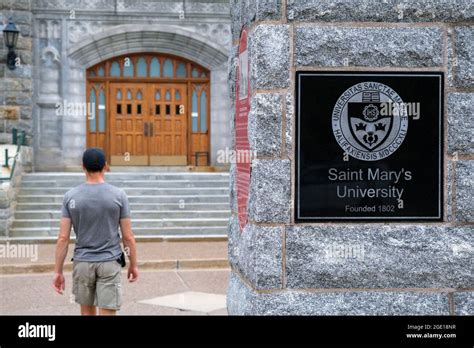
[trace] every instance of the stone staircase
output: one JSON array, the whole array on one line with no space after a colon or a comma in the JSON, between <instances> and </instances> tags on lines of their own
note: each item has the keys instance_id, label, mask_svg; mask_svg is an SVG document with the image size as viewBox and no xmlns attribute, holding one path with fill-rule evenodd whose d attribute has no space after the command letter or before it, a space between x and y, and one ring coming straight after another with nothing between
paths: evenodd
<instances>
[{"instance_id":1,"label":"stone staircase","mask_svg":"<svg viewBox=\"0 0 474 348\"><path fill-rule=\"evenodd\" d=\"M230 214L229 201L229 174L225 172L213 173L181 173L115 172L106 173L106 181L125 190L129 198L132 216L132 226L137 239L160 237L225 237L227 233L227 225ZM9 234L9 238L22 239L51 239L56 237L59 231L60 209L65 192L71 188L84 182L84 173L33 173L23 175L18 195L14 218Z\"/></svg>"}]
</instances>

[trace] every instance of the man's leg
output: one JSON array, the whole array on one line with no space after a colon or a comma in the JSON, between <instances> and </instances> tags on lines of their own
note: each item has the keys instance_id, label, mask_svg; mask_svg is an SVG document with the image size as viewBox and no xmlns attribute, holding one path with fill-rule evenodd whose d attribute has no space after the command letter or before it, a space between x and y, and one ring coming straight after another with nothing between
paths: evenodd
<instances>
[{"instance_id":1,"label":"man's leg","mask_svg":"<svg viewBox=\"0 0 474 348\"><path fill-rule=\"evenodd\" d=\"M97 300L97 306L99 309L99 315L115 315L117 310L119 310L122 302L121 295L121 267L119 263L115 261L111 261L107 262L102 262L97 264L96 274L97 274L96 290Z\"/></svg>"},{"instance_id":2,"label":"man's leg","mask_svg":"<svg viewBox=\"0 0 474 348\"><path fill-rule=\"evenodd\" d=\"M93 316L97 315L97 310L96 306L81 305L80 307L81 309L81 315L88 316Z\"/></svg>"},{"instance_id":3,"label":"man's leg","mask_svg":"<svg viewBox=\"0 0 474 348\"><path fill-rule=\"evenodd\" d=\"M81 315L97 315L97 309L94 302L95 296L95 283L96 281L94 265L93 263L83 262L74 262L73 269L73 291L74 298L76 303L80 304L80 309Z\"/></svg>"},{"instance_id":4,"label":"man's leg","mask_svg":"<svg viewBox=\"0 0 474 348\"><path fill-rule=\"evenodd\" d=\"M99 308L99 315L104 316L112 316L116 315L116 310L114 310L103 308Z\"/></svg>"}]
</instances>

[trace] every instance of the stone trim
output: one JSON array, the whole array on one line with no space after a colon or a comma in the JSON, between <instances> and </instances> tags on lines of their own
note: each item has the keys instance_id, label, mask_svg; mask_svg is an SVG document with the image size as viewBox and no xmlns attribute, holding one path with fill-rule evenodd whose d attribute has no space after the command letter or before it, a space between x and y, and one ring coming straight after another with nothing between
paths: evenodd
<instances>
[{"instance_id":1,"label":"stone trim","mask_svg":"<svg viewBox=\"0 0 474 348\"><path fill-rule=\"evenodd\" d=\"M377 0L359 0L341 1L337 2L313 0L307 1L291 0L287 0L287 17L289 21L308 21L337 22L353 21L358 22L387 22L410 23L416 22L420 23L425 22L450 22L471 21L474 17L474 4L460 0L412 0L408 1L400 0L381 1Z\"/></svg>"},{"instance_id":2,"label":"stone trim","mask_svg":"<svg viewBox=\"0 0 474 348\"><path fill-rule=\"evenodd\" d=\"M149 25L133 25L127 24L113 27L102 32L93 35L68 50L68 56L86 68L113 57L128 53L151 52L167 53L178 55L193 61L205 67L210 70L227 62L227 49L215 43L208 40L199 34L189 30L172 25L159 24Z\"/></svg>"},{"instance_id":3,"label":"stone trim","mask_svg":"<svg viewBox=\"0 0 474 348\"><path fill-rule=\"evenodd\" d=\"M330 291L306 292L290 290L282 290L275 292L258 292L249 287L247 282L237 273L233 271L231 275L227 299L227 307L230 315L451 315L449 299L449 295L452 291L442 289L435 291L421 291L417 289L385 289L380 291L366 290L365 289L356 291L349 289L342 291ZM461 310L469 304L460 303Z\"/></svg>"}]
</instances>

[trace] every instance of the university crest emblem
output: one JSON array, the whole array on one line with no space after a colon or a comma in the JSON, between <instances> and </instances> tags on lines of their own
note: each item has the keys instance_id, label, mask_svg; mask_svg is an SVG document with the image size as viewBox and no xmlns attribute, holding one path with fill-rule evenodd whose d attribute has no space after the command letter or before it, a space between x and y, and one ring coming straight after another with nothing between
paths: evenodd
<instances>
[{"instance_id":1,"label":"university crest emblem","mask_svg":"<svg viewBox=\"0 0 474 348\"><path fill-rule=\"evenodd\" d=\"M404 105L401 97L391 88L383 84L375 82L364 82L353 86L344 92L337 101L332 114L332 128L336 140L343 150L351 156L358 159L368 161L374 161L382 159L391 155L400 147L406 135L408 126L408 117L405 108L394 108L393 105Z\"/></svg>"}]
</instances>

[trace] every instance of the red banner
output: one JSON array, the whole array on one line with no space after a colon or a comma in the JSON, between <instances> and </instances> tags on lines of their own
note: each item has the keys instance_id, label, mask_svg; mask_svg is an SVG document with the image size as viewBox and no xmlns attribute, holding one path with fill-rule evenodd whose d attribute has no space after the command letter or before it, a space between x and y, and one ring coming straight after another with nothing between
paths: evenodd
<instances>
[{"instance_id":1,"label":"red banner","mask_svg":"<svg viewBox=\"0 0 474 348\"><path fill-rule=\"evenodd\" d=\"M247 47L247 30L245 27L241 32L239 48L239 58L237 70L236 87L236 116L235 126L236 132L235 137L236 155L235 153L236 169L237 196L239 224L242 232L247 222L247 208L250 180L251 157L250 152L250 146L248 136L248 116L250 108L250 98L249 59Z\"/></svg>"}]
</instances>

